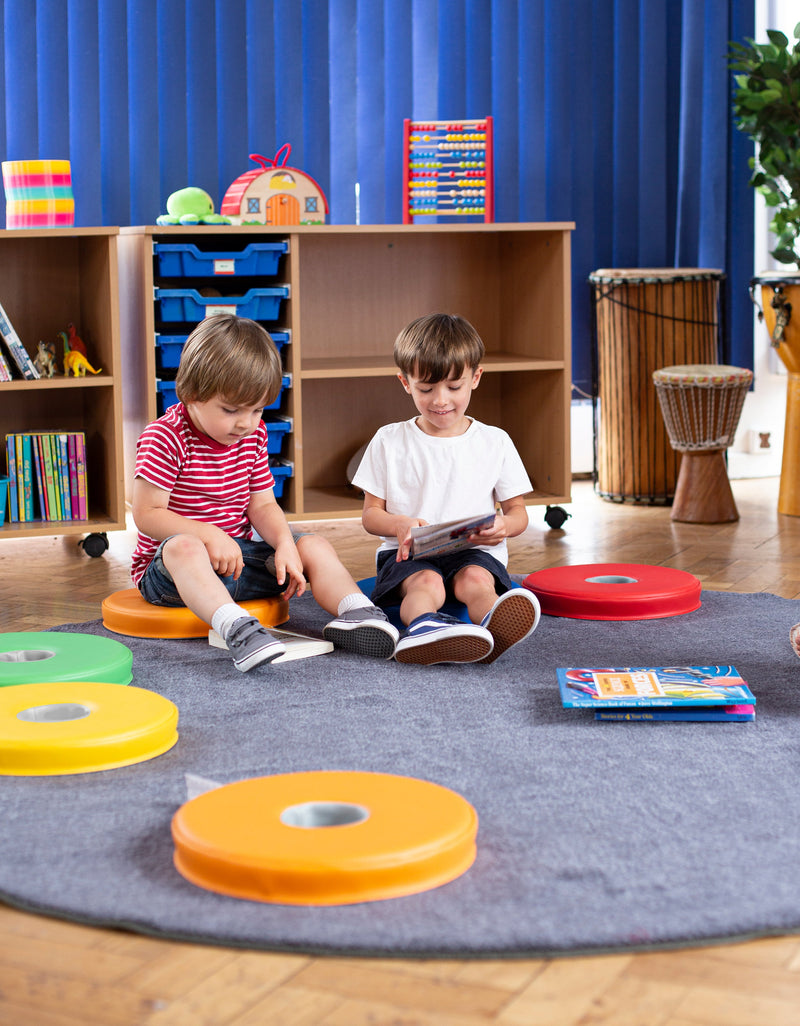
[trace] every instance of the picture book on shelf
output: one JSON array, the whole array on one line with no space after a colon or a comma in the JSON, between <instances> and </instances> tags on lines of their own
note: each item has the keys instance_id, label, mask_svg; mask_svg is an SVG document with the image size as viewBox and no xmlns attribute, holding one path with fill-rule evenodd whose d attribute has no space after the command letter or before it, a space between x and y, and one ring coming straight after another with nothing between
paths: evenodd
<instances>
[{"instance_id":1,"label":"picture book on shelf","mask_svg":"<svg viewBox=\"0 0 800 1026\"><path fill-rule=\"evenodd\" d=\"M735 667L728 665L710 666L610 667L589 668L585 667L557 668L557 675L563 708L589 709L606 714L610 711L629 710L650 711L676 707L692 709L756 705L756 698Z\"/></svg>"},{"instance_id":2,"label":"picture book on shelf","mask_svg":"<svg viewBox=\"0 0 800 1026\"><path fill-rule=\"evenodd\" d=\"M13 361L24 378L31 380L39 379L40 375L29 355L12 325L4 308L0 304L0 335Z\"/></svg>"},{"instance_id":3,"label":"picture book on shelf","mask_svg":"<svg viewBox=\"0 0 800 1026\"><path fill-rule=\"evenodd\" d=\"M413 528L411 532L412 539L410 559L444 555L470 547L469 536L485 527L491 526L495 518L495 512L492 513L439 524Z\"/></svg>"}]
</instances>

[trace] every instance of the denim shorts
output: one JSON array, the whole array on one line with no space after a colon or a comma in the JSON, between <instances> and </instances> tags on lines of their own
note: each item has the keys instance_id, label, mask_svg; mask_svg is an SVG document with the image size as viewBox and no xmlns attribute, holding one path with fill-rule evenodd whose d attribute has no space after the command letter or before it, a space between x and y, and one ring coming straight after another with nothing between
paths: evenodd
<instances>
[{"instance_id":1,"label":"denim shorts","mask_svg":"<svg viewBox=\"0 0 800 1026\"><path fill-rule=\"evenodd\" d=\"M453 578L457 572L467 566L474 565L483 567L493 575L497 594L503 594L515 586L505 566L491 554L481 549L470 548L454 553L432 558L410 559L398 562L396 558L396 550L379 552L377 558L377 573L376 584L371 597L375 604L382 607L392 607L401 601L399 587L406 578L422 570L432 570L440 575L444 582L448 600L454 599Z\"/></svg>"},{"instance_id":2,"label":"denim shorts","mask_svg":"<svg viewBox=\"0 0 800 1026\"><path fill-rule=\"evenodd\" d=\"M235 602L278 596L287 588L287 582L279 586L274 571L274 549L264 541L234 538L242 551L244 566L241 574L236 581L232 575L219 577ZM162 555L163 545L170 539L165 539L159 546L138 586L141 596L151 604L182 608L185 604L179 594L171 577L163 562ZM296 539L301 535L293 535Z\"/></svg>"}]
</instances>

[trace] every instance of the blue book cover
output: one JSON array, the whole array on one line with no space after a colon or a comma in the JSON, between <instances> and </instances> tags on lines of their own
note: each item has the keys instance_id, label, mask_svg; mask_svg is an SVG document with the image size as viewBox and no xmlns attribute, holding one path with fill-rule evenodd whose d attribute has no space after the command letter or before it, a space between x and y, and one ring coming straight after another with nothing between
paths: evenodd
<instances>
[{"instance_id":1,"label":"blue book cover","mask_svg":"<svg viewBox=\"0 0 800 1026\"><path fill-rule=\"evenodd\" d=\"M666 707L600 709L595 712L595 719L607 722L623 721L632 722L690 721L711 722L746 722L755 720L755 705L731 705L727 706Z\"/></svg>"},{"instance_id":2,"label":"blue book cover","mask_svg":"<svg viewBox=\"0 0 800 1026\"><path fill-rule=\"evenodd\" d=\"M756 698L734 666L711 666L625 667L586 668L582 667L558 668L557 673L563 708L587 708L593 711L621 708L643 708L681 706L713 706L756 705Z\"/></svg>"},{"instance_id":3,"label":"blue book cover","mask_svg":"<svg viewBox=\"0 0 800 1026\"><path fill-rule=\"evenodd\" d=\"M69 472L69 465L67 439L67 434L53 435L53 443L57 452L58 462L58 475L63 519L69 520L73 519L71 504L71 494Z\"/></svg>"},{"instance_id":4,"label":"blue book cover","mask_svg":"<svg viewBox=\"0 0 800 1026\"><path fill-rule=\"evenodd\" d=\"M34 471L31 436L25 433L22 437L23 471L22 477L23 485L23 495L25 515L25 520L30 521L34 520L33 497L33 483Z\"/></svg>"},{"instance_id":5,"label":"blue book cover","mask_svg":"<svg viewBox=\"0 0 800 1026\"><path fill-rule=\"evenodd\" d=\"M9 497L9 522L19 522L19 516L17 492L16 447L15 435L9 433L6 437L7 463L7 475L9 479L8 491Z\"/></svg>"}]
</instances>

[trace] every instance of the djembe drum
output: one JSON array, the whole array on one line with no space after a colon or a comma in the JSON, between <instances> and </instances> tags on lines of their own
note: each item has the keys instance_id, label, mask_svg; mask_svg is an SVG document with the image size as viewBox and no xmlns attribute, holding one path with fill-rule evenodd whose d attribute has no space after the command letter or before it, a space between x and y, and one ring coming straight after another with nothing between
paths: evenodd
<instances>
[{"instance_id":1,"label":"djembe drum","mask_svg":"<svg viewBox=\"0 0 800 1026\"><path fill-rule=\"evenodd\" d=\"M653 372L652 378L672 447L682 455L671 515L672 520L696 523L719 523L736 521L739 517L731 489L724 460L724 452L732 444L746 395L754 376L749 369L720 365L685 365L662 368Z\"/></svg>"},{"instance_id":2,"label":"djembe drum","mask_svg":"<svg viewBox=\"0 0 800 1026\"><path fill-rule=\"evenodd\" d=\"M674 497L680 457L670 445L652 386L652 372L665 365L715 363L719 357L720 327L719 307L722 272L710 269L605 269L591 273L593 325L596 357L598 415L595 422L595 482L597 492L605 499L666 504Z\"/></svg>"},{"instance_id":3,"label":"djembe drum","mask_svg":"<svg viewBox=\"0 0 800 1026\"><path fill-rule=\"evenodd\" d=\"M778 513L800 516L800 479L797 474L800 469L800 305L800 276L795 272L777 272L763 273L750 281L750 296L759 312L759 317L765 320L772 344L788 372L783 452L778 501ZM761 305L757 299L757 287L760 287ZM798 311L793 318L793 308Z\"/></svg>"}]
</instances>

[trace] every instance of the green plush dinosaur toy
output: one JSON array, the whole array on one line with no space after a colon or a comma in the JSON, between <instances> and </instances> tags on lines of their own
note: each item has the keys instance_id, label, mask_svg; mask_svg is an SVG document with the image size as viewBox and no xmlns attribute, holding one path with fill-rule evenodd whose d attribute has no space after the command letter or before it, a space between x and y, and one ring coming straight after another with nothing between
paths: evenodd
<instances>
[{"instance_id":1,"label":"green plush dinosaur toy","mask_svg":"<svg viewBox=\"0 0 800 1026\"><path fill-rule=\"evenodd\" d=\"M214 203L210 195L204 190L198 187L187 187L171 194L167 201L167 214L158 216L157 225L163 225L222 224L231 224L230 218L214 213Z\"/></svg>"}]
</instances>

